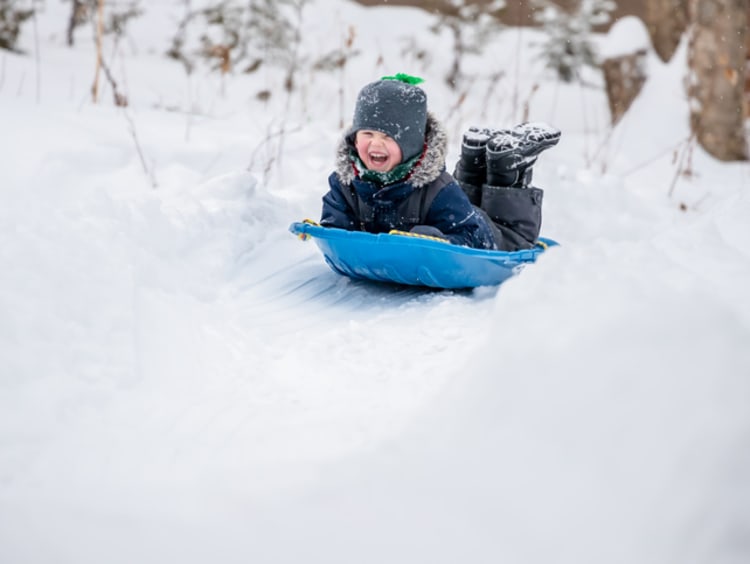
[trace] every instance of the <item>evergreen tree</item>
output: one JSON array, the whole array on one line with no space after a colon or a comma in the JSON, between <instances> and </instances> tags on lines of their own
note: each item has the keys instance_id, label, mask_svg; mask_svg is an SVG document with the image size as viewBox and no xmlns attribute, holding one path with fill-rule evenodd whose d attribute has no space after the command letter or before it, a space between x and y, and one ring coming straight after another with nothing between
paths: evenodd
<instances>
[{"instance_id":1,"label":"evergreen tree","mask_svg":"<svg viewBox=\"0 0 750 564\"><path fill-rule=\"evenodd\" d=\"M18 52L17 43L20 33L22 24L34 14L33 2L29 0L0 0L0 49Z\"/></svg>"},{"instance_id":2,"label":"evergreen tree","mask_svg":"<svg viewBox=\"0 0 750 564\"><path fill-rule=\"evenodd\" d=\"M584 66L598 67L598 62L595 49L590 39L593 30L596 26L608 23L611 18L611 13L617 6L613 0L580 0L577 9L571 13L566 12L549 0L532 0L535 7L534 18L542 27L548 39L541 44L542 48L541 56L546 62L547 67L554 70L563 81L570 82L574 80Z\"/></svg>"},{"instance_id":3,"label":"evergreen tree","mask_svg":"<svg viewBox=\"0 0 750 564\"><path fill-rule=\"evenodd\" d=\"M436 33L445 28L450 30L453 40L453 58L450 71L445 79L447 84L452 88L456 88L463 78L462 61L467 54L481 54L486 38L500 29L500 23L497 17L506 5L505 0L493 0L484 3L480 3L473 0L450 0L449 8L445 10L431 30Z\"/></svg>"},{"instance_id":4,"label":"evergreen tree","mask_svg":"<svg viewBox=\"0 0 750 564\"><path fill-rule=\"evenodd\" d=\"M286 68L294 66L297 55L295 49L299 41L299 32L295 20L307 0L219 0L201 9L187 10L172 40L172 44L166 55L183 63L187 71L191 72L200 61L208 62L213 68L225 73L239 69L243 72L253 72L264 63L279 64Z\"/></svg>"}]
</instances>

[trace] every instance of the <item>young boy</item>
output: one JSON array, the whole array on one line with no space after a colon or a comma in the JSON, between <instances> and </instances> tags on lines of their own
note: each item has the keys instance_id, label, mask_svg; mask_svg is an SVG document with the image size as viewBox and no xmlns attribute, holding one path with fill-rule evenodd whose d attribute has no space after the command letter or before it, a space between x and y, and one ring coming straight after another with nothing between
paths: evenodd
<instances>
[{"instance_id":1,"label":"young boy","mask_svg":"<svg viewBox=\"0 0 750 564\"><path fill-rule=\"evenodd\" d=\"M359 93L354 111L353 124L338 146L336 171L329 176L329 191L323 198L321 225L377 233L395 230L443 238L454 244L483 249L515 250L533 247L541 226L542 189L530 187L531 167L541 151L557 143L561 132L541 124L523 124L511 130L470 129L464 136L461 157L455 171L455 179L445 169L447 138L444 128L427 109L426 94L417 85L422 79L400 74L367 84Z\"/></svg>"}]
</instances>

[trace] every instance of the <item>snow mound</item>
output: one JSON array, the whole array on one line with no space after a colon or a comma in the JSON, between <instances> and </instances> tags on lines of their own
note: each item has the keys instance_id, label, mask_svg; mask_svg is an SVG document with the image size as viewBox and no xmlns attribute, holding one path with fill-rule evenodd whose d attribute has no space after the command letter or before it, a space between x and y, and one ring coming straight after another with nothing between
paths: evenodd
<instances>
[{"instance_id":1,"label":"snow mound","mask_svg":"<svg viewBox=\"0 0 750 564\"><path fill-rule=\"evenodd\" d=\"M608 59L630 54L643 50L647 51L651 49L651 40L647 28L641 19L635 16L626 16L619 19L612 25L601 45L600 50L600 54L603 59Z\"/></svg>"}]
</instances>

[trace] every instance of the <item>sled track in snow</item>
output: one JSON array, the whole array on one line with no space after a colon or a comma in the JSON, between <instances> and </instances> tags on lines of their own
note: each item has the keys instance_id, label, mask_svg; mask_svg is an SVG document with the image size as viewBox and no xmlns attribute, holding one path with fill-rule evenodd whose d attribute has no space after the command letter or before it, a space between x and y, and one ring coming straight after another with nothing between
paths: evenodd
<instances>
[{"instance_id":1,"label":"sled track in snow","mask_svg":"<svg viewBox=\"0 0 750 564\"><path fill-rule=\"evenodd\" d=\"M471 291L449 291L407 286L403 286L351 279L333 272L323 261L321 256L316 253L301 260L262 269L265 274L255 280L244 282L239 289L244 314L254 317L256 326L281 330L285 327L293 326L297 327L324 323L328 320L336 321L373 318L383 313L401 310L410 310L459 296L469 296ZM268 260L266 255L261 262Z\"/></svg>"}]
</instances>

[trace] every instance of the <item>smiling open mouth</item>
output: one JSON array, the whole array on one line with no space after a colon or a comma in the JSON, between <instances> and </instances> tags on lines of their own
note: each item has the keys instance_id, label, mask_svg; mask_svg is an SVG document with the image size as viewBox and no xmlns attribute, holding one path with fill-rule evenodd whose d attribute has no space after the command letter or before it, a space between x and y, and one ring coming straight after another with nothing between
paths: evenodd
<instances>
[{"instance_id":1,"label":"smiling open mouth","mask_svg":"<svg viewBox=\"0 0 750 564\"><path fill-rule=\"evenodd\" d=\"M388 160L388 155L377 153L370 153L369 157L372 162L376 164L385 164Z\"/></svg>"}]
</instances>

